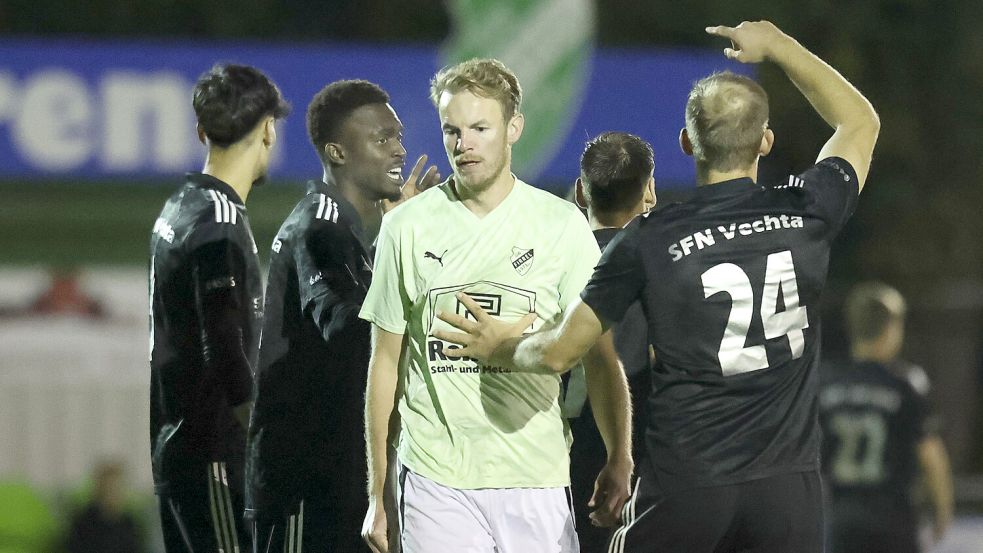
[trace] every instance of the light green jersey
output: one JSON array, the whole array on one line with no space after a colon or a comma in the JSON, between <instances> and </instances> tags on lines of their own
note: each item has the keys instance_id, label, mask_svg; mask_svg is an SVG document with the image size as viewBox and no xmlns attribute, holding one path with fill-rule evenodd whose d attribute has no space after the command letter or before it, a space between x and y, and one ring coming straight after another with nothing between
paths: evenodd
<instances>
[{"instance_id":1,"label":"light green jersey","mask_svg":"<svg viewBox=\"0 0 983 553\"><path fill-rule=\"evenodd\" d=\"M506 366L485 366L468 359L450 360L440 353L445 344L431 335L436 329L454 329L434 316L441 311L467 316L467 310L454 295L464 291L493 316L514 322L533 310L540 316L531 330L558 319L584 288L601 254L586 220L574 205L516 179L513 189L498 207L481 219L461 204L448 182L429 190L385 215L378 239L373 280L359 316L390 332L408 335L407 363L399 369L402 393L397 405L403 426L397 449L401 462L409 469L446 486L464 489L530 487L534 488L569 486L569 429L560 411L560 380L558 376L521 374Z\"/></svg>"}]
</instances>

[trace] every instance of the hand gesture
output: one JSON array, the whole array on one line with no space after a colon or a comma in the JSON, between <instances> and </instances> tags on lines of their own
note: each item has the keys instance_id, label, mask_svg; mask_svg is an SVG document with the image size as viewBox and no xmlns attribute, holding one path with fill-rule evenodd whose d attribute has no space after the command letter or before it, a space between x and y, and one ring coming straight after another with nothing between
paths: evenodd
<instances>
[{"instance_id":1,"label":"hand gesture","mask_svg":"<svg viewBox=\"0 0 983 553\"><path fill-rule=\"evenodd\" d=\"M370 495L369 500L369 506L362 526L361 533L362 537L366 542L373 553L389 553L389 548L387 515L384 508L383 498Z\"/></svg>"},{"instance_id":2,"label":"hand gesture","mask_svg":"<svg viewBox=\"0 0 983 553\"><path fill-rule=\"evenodd\" d=\"M424 174L423 170L428 159L427 155L423 154L417 160L409 176L401 187L401 197L398 201L382 200L381 203L383 213L387 213L407 200L439 183L441 177L435 165L430 165Z\"/></svg>"},{"instance_id":3,"label":"hand gesture","mask_svg":"<svg viewBox=\"0 0 983 553\"><path fill-rule=\"evenodd\" d=\"M514 323L504 322L493 317L484 310L467 294L460 292L455 296L468 310L475 319L474 321L455 314L440 312L436 315L439 319L464 332L462 333L439 330L433 333L436 338L462 346L444 348L442 353L451 358L469 357L481 361L488 361L499 346L507 339L518 337L536 321L537 313L529 313Z\"/></svg>"},{"instance_id":4,"label":"hand gesture","mask_svg":"<svg viewBox=\"0 0 983 553\"><path fill-rule=\"evenodd\" d=\"M724 55L728 58L744 63L758 63L770 59L774 47L782 40L788 38L785 34L774 25L767 21L749 22L745 21L736 27L719 26L709 27L705 29L708 34L731 39L731 48L724 48Z\"/></svg>"},{"instance_id":5,"label":"hand gesture","mask_svg":"<svg viewBox=\"0 0 983 553\"><path fill-rule=\"evenodd\" d=\"M631 476L633 471L633 462L629 459L609 459L599 474L595 482L594 492L587 505L594 509L588 516L595 526L608 527L616 525L621 517L621 511L631 492L630 485Z\"/></svg>"}]
</instances>

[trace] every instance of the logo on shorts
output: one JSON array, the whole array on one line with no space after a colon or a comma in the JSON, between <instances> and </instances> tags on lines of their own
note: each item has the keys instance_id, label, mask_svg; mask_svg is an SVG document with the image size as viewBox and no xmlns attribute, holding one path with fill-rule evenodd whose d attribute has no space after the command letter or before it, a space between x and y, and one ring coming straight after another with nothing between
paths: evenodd
<instances>
[{"instance_id":1,"label":"logo on shorts","mask_svg":"<svg viewBox=\"0 0 983 553\"><path fill-rule=\"evenodd\" d=\"M510 259L513 267L520 276L524 276L531 268L534 256L534 250L517 247L513 247Z\"/></svg>"}]
</instances>

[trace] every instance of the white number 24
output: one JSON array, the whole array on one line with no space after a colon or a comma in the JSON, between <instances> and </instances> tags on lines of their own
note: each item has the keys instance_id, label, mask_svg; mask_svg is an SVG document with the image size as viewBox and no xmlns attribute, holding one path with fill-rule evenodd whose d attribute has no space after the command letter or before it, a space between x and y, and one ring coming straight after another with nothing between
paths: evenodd
<instances>
[{"instance_id":1,"label":"white number 24","mask_svg":"<svg viewBox=\"0 0 983 553\"><path fill-rule=\"evenodd\" d=\"M719 293L727 293L731 299L731 310L719 349L718 357L724 377L767 368L769 364L764 344L745 346L753 314L754 294L749 278L742 268L732 263L723 263L710 268L701 275L705 299ZM801 358L804 348L804 337L803 330L809 326L806 306L800 306L797 285L791 252L787 250L768 255L767 260L760 313L766 340L787 335L793 359ZM785 309L781 313L777 311L779 293L781 293Z\"/></svg>"}]
</instances>

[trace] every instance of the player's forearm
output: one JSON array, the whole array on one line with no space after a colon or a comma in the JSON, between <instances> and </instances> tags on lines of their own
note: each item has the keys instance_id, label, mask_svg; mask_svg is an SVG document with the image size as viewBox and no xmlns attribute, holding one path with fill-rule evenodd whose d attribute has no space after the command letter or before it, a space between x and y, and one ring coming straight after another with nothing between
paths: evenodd
<instances>
[{"instance_id":1,"label":"player's forearm","mask_svg":"<svg viewBox=\"0 0 983 553\"><path fill-rule=\"evenodd\" d=\"M605 444L609 460L615 458L630 459L632 450L631 435L632 421L630 393L626 377L622 366L615 353L611 336L609 331L598 342L583 358L588 396L596 423Z\"/></svg>"},{"instance_id":2,"label":"player's forearm","mask_svg":"<svg viewBox=\"0 0 983 553\"><path fill-rule=\"evenodd\" d=\"M937 524L947 526L953 516L954 504L954 497L951 473L947 452L940 438L934 436L925 438L919 446L919 460L925 479L926 486L932 503Z\"/></svg>"},{"instance_id":3,"label":"player's forearm","mask_svg":"<svg viewBox=\"0 0 983 553\"><path fill-rule=\"evenodd\" d=\"M879 119L873 107L867 99L836 70L786 34L780 33L780 38L776 39L771 47L768 58L781 67L790 79L803 94L821 117L834 129L847 128L879 129Z\"/></svg>"},{"instance_id":4,"label":"player's forearm","mask_svg":"<svg viewBox=\"0 0 983 553\"><path fill-rule=\"evenodd\" d=\"M394 409L397 384L396 377L396 366L386 367L384 362L374 360L369 367L366 394L365 417L365 430L368 476L368 495L381 496L386 480L388 460L388 449L390 438L390 424Z\"/></svg>"},{"instance_id":5,"label":"player's forearm","mask_svg":"<svg viewBox=\"0 0 983 553\"><path fill-rule=\"evenodd\" d=\"M520 337L506 340L502 345L497 348L491 360L492 364L502 364L510 366L515 370L519 372L541 374L562 374L571 368L579 358L566 357L558 346L559 329L554 327Z\"/></svg>"}]
</instances>

